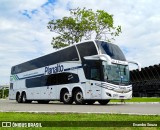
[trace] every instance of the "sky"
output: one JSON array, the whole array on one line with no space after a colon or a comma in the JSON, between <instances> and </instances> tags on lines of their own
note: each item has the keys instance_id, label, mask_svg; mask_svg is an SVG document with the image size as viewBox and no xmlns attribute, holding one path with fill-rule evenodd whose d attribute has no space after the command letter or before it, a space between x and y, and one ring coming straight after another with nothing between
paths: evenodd
<instances>
[{"instance_id":1,"label":"sky","mask_svg":"<svg viewBox=\"0 0 160 130\"><path fill-rule=\"evenodd\" d=\"M137 61L137 62L141 63L142 67L146 67L152 65L160 63L160 10L160 0L86 0L23 0L0 0L0 85L9 84L10 76L10 71L12 66L50 53L54 51L51 45L52 37L57 35L47 29L47 24L50 20L55 19L59 19L65 16L69 16L69 9L73 9L78 7L83 8L93 9L94 11L99 10L104 10L110 14L112 14L114 19L114 26L121 25L122 29L122 33L118 38L117 36L114 42L116 44L121 48L125 55L127 60Z\"/></svg>"}]
</instances>

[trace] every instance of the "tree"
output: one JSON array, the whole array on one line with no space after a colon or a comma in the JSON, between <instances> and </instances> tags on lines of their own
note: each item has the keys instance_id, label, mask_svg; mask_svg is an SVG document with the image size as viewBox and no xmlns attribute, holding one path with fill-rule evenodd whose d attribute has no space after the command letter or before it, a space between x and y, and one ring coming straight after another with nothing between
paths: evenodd
<instances>
[{"instance_id":1,"label":"tree","mask_svg":"<svg viewBox=\"0 0 160 130\"><path fill-rule=\"evenodd\" d=\"M56 49L67 46L76 42L80 42L82 40L88 40L92 39L105 40L109 42L111 42L113 41L115 36L119 36L119 33L121 33L121 26L114 27L113 15L108 14L108 13L103 10L98 10L95 12L94 13L92 9L85 9L87 8L79 9L81 8L71 9L70 12L71 16L69 17L64 17L61 19L54 19L50 21L49 20L48 26L47 26L49 30L58 34L58 36L53 37L52 42L53 48L57 48Z\"/></svg>"}]
</instances>

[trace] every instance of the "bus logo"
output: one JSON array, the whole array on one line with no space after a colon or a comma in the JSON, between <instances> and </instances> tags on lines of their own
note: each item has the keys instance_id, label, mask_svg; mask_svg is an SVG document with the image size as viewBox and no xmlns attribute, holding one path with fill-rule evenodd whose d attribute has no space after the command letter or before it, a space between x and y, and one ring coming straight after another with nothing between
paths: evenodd
<instances>
[{"instance_id":1,"label":"bus logo","mask_svg":"<svg viewBox=\"0 0 160 130\"><path fill-rule=\"evenodd\" d=\"M57 64L56 66L49 68L51 67L47 66L45 68L45 75L52 74L60 72L63 72L64 70L64 69L63 65Z\"/></svg>"}]
</instances>

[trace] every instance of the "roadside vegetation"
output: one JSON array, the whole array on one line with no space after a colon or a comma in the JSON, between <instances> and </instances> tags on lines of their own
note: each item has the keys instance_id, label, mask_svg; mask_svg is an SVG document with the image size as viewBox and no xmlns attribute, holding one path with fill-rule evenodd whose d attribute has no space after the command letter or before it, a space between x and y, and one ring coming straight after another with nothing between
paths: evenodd
<instances>
[{"instance_id":1,"label":"roadside vegetation","mask_svg":"<svg viewBox=\"0 0 160 130\"><path fill-rule=\"evenodd\" d=\"M9 91L8 89L0 89L0 98L4 98L8 97Z\"/></svg>"},{"instance_id":2,"label":"roadside vegetation","mask_svg":"<svg viewBox=\"0 0 160 130\"><path fill-rule=\"evenodd\" d=\"M115 124L111 127L77 127L76 126L71 128L69 127L56 127L50 128L52 127L36 128L39 129L46 129L44 130L50 129L54 129L59 130L63 128L63 129L72 130L76 129L81 130L87 129L91 130L112 129L130 130L134 129L145 130L145 129L152 130L156 130L160 128L156 127L132 127L132 122L140 121L142 122L149 121L147 122L154 121L160 121L160 115L139 115L115 114L86 114L68 113L24 113L6 112L1 112L0 115L0 121L23 121L21 122L28 121L34 121L38 122L43 121L61 121L63 126L64 121L78 121L78 122L82 121L86 121L86 123L98 123L93 121L116 121L121 121L127 122L131 121L131 127L130 125L127 127L115 127L113 126L118 124L114 123ZM22 128L25 129L35 129L33 128ZM71 123L72 126L73 124L73 122L69 122L67 123ZM14 128L17 129L23 129L21 128ZM93 122L88 122L91 121ZM122 123L124 122L120 122ZM94 126L94 124L92 125Z\"/></svg>"},{"instance_id":3,"label":"roadside vegetation","mask_svg":"<svg viewBox=\"0 0 160 130\"><path fill-rule=\"evenodd\" d=\"M110 100L110 102L160 102L160 97L133 97L132 99L128 100Z\"/></svg>"}]
</instances>

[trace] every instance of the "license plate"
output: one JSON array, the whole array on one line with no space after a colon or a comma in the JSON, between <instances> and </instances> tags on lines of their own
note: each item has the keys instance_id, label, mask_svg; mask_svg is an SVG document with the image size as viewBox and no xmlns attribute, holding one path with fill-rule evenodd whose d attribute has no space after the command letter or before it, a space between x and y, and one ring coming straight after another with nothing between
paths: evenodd
<instances>
[{"instance_id":1,"label":"license plate","mask_svg":"<svg viewBox=\"0 0 160 130\"><path fill-rule=\"evenodd\" d=\"M125 96L119 96L119 98L123 99Z\"/></svg>"}]
</instances>

